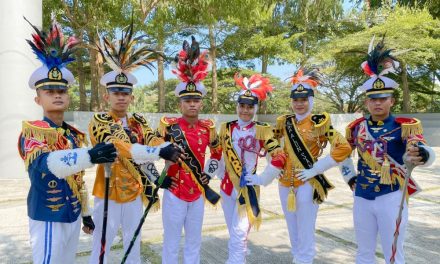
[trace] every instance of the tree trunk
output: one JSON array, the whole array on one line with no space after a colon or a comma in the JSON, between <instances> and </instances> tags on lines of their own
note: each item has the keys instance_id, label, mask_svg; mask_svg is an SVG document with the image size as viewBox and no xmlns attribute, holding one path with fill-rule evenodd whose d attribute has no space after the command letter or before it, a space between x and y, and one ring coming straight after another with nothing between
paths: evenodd
<instances>
[{"instance_id":1,"label":"tree trunk","mask_svg":"<svg viewBox=\"0 0 440 264\"><path fill-rule=\"evenodd\" d=\"M164 62L163 58L159 56L157 61L158 65L158 100L159 112L165 112L165 87L164 66ZM164 36L163 27L158 27L158 44L157 46L159 51L164 51Z\"/></svg>"},{"instance_id":2,"label":"tree trunk","mask_svg":"<svg viewBox=\"0 0 440 264\"><path fill-rule=\"evenodd\" d=\"M85 85L85 75L83 61L82 52L78 50L77 55L77 70L79 85L79 95L80 103L79 110L82 111L88 111L89 109L88 105L87 104L87 99Z\"/></svg>"},{"instance_id":3,"label":"tree trunk","mask_svg":"<svg viewBox=\"0 0 440 264\"><path fill-rule=\"evenodd\" d=\"M402 105L402 112L406 113L410 113L411 112L410 99L410 93L408 85L407 72L406 63L402 61L400 63L402 71L401 77L402 81L403 100Z\"/></svg>"},{"instance_id":4,"label":"tree trunk","mask_svg":"<svg viewBox=\"0 0 440 264\"><path fill-rule=\"evenodd\" d=\"M214 33L214 27L213 25L209 25L209 34L210 50L210 54L212 62L212 113L217 113L218 111L218 104L217 85L217 74L216 69L217 71L216 58L216 45Z\"/></svg>"},{"instance_id":5,"label":"tree trunk","mask_svg":"<svg viewBox=\"0 0 440 264\"><path fill-rule=\"evenodd\" d=\"M262 57L262 64L261 73L263 74L267 73L268 63L268 59L269 59L267 54L263 54Z\"/></svg>"},{"instance_id":6,"label":"tree trunk","mask_svg":"<svg viewBox=\"0 0 440 264\"><path fill-rule=\"evenodd\" d=\"M91 99L90 103L91 107L90 107L92 111L105 111L105 103L102 97L105 92L105 87L100 84L100 79L104 73L101 56L97 50L93 48L89 48L90 56L90 61L91 83ZM94 33L89 34L94 43L99 43L98 36Z\"/></svg>"},{"instance_id":7,"label":"tree trunk","mask_svg":"<svg viewBox=\"0 0 440 264\"><path fill-rule=\"evenodd\" d=\"M90 110L95 111L97 111L99 106L99 81L97 67L97 52L94 48L89 48L90 59L90 63L91 93L90 106Z\"/></svg>"}]
</instances>

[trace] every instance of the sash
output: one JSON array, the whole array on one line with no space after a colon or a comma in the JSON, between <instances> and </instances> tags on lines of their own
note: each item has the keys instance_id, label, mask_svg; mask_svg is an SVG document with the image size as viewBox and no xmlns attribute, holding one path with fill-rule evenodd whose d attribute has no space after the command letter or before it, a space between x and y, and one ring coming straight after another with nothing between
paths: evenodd
<instances>
[{"instance_id":1,"label":"sash","mask_svg":"<svg viewBox=\"0 0 440 264\"><path fill-rule=\"evenodd\" d=\"M294 119L294 115L286 117L286 127L287 137L296 156L301 163L304 168L308 169L312 168L314 163L314 159L310 152L306 146L298 132L296 127L292 121ZM318 174L311 180L316 180L317 182L324 192L323 195L315 188L314 188L313 200L319 204L322 203L327 195L329 190L335 188L326 178L323 174Z\"/></svg>"},{"instance_id":2,"label":"sash","mask_svg":"<svg viewBox=\"0 0 440 264\"><path fill-rule=\"evenodd\" d=\"M200 163L196 157L191 149L183 132L178 124L174 124L169 126L167 130L169 135L173 138L174 142L182 147L186 155L186 157L182 165L187 171L191 171L191 175L193 179L199 188L199 190L203 193L205 197L212 205L216 205L220 198L220 195L210 188L208 184L203 184L200 179L202 175L203 171L202 167Z\"/></svg>"},{"instance_id":3,"label":"sash","mask_svg":"<svg viewBox=\"0 0 440 264\"><path fill-rule=\"evenodd\" d=\"M231 128L232 122L228 123L226 128L227 130L224 136L224 152L226 157L228 161L226 163L234 173L229 174L231 180L235 188L238 188L242 172L243 165L237 153L233 147L231 136ZM255 186L247 185L240 189L239 193L238 202L240 206L245 206L248 213L248 217L251 224L257 224L257 227L260 221L257 219L261 218L259 205L258 200L258 195ZM255 173L255 167L254 170L252 173Z\"/></svg>"}]
</instances>

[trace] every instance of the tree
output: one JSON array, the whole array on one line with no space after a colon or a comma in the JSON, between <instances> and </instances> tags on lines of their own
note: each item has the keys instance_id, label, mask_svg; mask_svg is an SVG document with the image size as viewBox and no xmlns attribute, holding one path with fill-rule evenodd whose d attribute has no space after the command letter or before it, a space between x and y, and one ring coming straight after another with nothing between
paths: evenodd
<instances>
[{"instance_id":1,"label":"tree","mask_svg":"<svg viewBox=\"0 0 440 264\"><path fill-rule=\"evenodd\" d=\"M401 71L400 76L390 76L400 83L402 97L398 102L402 104L401 109L404 112L411 112L411 93L439 94L436 90L432 88L433 83L432 78L424 78L417 77L415 73L419 72L422 69L428 67L432 73L438 72L438 57L440 53L440 21L433 19L427 10L420 10L397 6L390 9L385 8L376 10L375 17L377 17L369 22L376 21L372 27L366 24L364 30L338 38L333 38L322 44L320 51L315 55L315 60L325 65L335 65L336 69L343 72L348 76L362 75L359 65L366 59L366 53L369 41L374 34L379 39L382 35L386 34L386 43L387 47L395 49L395 52L407 51L397 56L401 63ZM424 85L416 84L421 81L425 81ZM431 89L421 89L420 86L428 87ZM350 68L359 70L355 73Z\"/></svg>"},{"instance_id":2,"label":"tree","mask_svg":"<svg viewBox=\"0 0 440 264\"><path fill-rule=\"evenodd\" d=\"M216 0L199 0L197 1L175 1L173 4L176 10L176 16L185 23L193 26L204 27L207 31L207 37L209 44L209 50L212 63L212 80L211 84L212 110L215 114L219 110L218 97L217 68L217 59L218 47L224 38L223 32L230 30L232 22L236 21L240 21L245 23L258 18L266 12L268 8L272 3L271 1L254 0L240 1ZM196 9L200 12L195 12ZM199 33L203 33L201 30Z\"/></svg>"}]
</instances>

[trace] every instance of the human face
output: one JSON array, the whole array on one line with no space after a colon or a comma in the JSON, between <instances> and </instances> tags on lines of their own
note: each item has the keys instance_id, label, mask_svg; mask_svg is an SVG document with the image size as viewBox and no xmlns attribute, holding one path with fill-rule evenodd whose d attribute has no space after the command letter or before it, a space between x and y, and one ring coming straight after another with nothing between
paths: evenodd
<instances>
[{"instance_id":1,"label":"human face","mask_svg":"<svg viewBox=\"0 0 440 264\"><path fill-rule=\"evenodd\" d=\"M70 101L67 89L53 89L47 90L37 89L37 95L34 100L38 105L42 106L43 110L48 113L51 112L63 112L67 110Z\"/></svg>"},{"instance_id":2,"label":"human face","mask_svg":"<svg viewBox=\"0 0 440 264\"><path fill-rule=\"evenodd\" d=\"M374 121L377 121L382 120L388 117L389 116L391 107L394 105L395 101L396 100L392 97L385 97L381 98L367 98L365 102L365 104Z\"/></svg>"},{"instance_id":3,"label":"human face","mask_svg":"<svg viewBox=\"0 0 440 264\"><path fill-rule=\"evenodd\" d=\"M308 112L309 108L309 102L307 97L303 98L293 98L291 102L291 104L292 110L296 113L294 114L302 115Z\"/></svg>"},{"instance_id":4,"label":"human face","mask_svg":"<svg viewBox=\"0 0 440 264\"><path fill-rule=\"evenodd\" d=\"M118 91L114 92L106 91L108 92L104 95L104 99L109 103L111 111L121 116L121 117L126 115L128 107L129 107L130 103L134 100L134 96L130 93L126 92L120 92Z\"/></svg>"},{"instance_id":5,"label":"human face","mask_svg":"<svg viewBox=\"0 0 440 264\"><path fill-rule=\"evenodd\" d=\"M237 111L238 109L238 115L241 120L245 122L251 121L253 119L255 112L255 105L252 105L240 103L238 106Z\"/></svg>"},{"instance_id":6,"label":"human face","mask_svg":"<svg viewBox=\"0 0 440 264\"><path fill-rule=\"evenodd\" d=\"M193 118L194 118L198 117L199 113L203 106L202 100L200 99L192 98L190 99L181 99L179 103L179 107L181 112L184 117Z\"/></svg>"}]
</instances>

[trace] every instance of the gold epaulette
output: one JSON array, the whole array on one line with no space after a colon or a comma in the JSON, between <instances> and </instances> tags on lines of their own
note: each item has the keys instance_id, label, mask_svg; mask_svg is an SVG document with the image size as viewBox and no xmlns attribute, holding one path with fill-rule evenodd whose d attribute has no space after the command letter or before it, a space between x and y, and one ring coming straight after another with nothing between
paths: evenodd
<instances>
[{"instance_id":1,"label":"gold epaulette","mask_svg":"<svg viewBox=\"0 0 440 264\"><path fill-rule=\"evenodd\" d=\"M271 124L260 122L256 122L256 136L255 136L257 140L268 140L274 137L274 136Z\"/></svg>"},{"instance_id":2,"label":"gold epaulette","mask_svg":"<svg viewBox=\"0 0 440 264\"><path fill-rule=\"evenodd\" d=\"M102 123L108 123L112 121L113 120L112 116L107 113L98 113L94 114L94 120L99 122Z\"/></svg>"},{"instance_id":3,"label":"gold epaulette","mask_svg":"<svg viewBox=\"0 0 440 264\"><path fill-rule=\"evenodd\" d=\"M50 126L47 122L38 120L40 121L23 121L22 124L22 135L27 139L33 138L34 139L41 142L45 141L49 145L53 145L58 141L58 137L59 135L56 129L51 127Z\"/></svg>"},{"instance_id":4,"label":"gold epaulette","mask_svg":"<svg viewBox=\"0 0 440 264\"><path fill-rule=\"evenodd\" d=\"M225 138L227 131L227 127L230 122L224 122L223 123L222 122L220 126L219 137L223 140Z\"/></svg>"},{"instance_id":5,"label":"gold epaulette","mask_svg":"<svg viewBox=\"0 0 440 264\"><path fill-rule=\"evenodd\" d=\"M286 120L288 115L281 115L283 116L279 116L276 121L275 129L280 130L282 130L285 125Z\"/></svg>"},{"instance_id":6,"label":"gold epaulette","mask_svg":"<svg viewBox=\"0 0 440 264\"><path fill-rule=\"evenodd\" d=\"M138 113L134 113L132 114L133 120L134 120L138 123L143 126L148 126L148 123L142 114Z\"/></svg>"},{"instance_id":7,"label":"gold epaulette","mask_svg":"<svg viewBox=\"0 0 440 264\"><path fill-rule=\"evenodd\" d=\"M314 124L315 132L317 137L324 136L329 130L331 125L331 121L330 116L328 113L324 112L321 114L315 114L311 116L311 120Z\"/></svg>"},{"instance_id":8,"label":"gold epaulette","mask_svg":"<svg viewBox=\"0 0 440 264\"><path fill-rule=\"evenodd\" d=\"M423 134L423 128L420 120L415 118L396 117L398 118L395 118L395 121L401 125L402 135L401 133L402 139L406 139L411 136L419 135Z\"/></svg>"},{"instance_id":9,"label":"gold epaulette","mask_svg":"<svg viewBox=\"0 0 440 264\"><path fill-rule=\"evenodd\" d=\"M165 136L167 128L172 125L177 123L178 121L178 119L174 117L162 117L160 120L159 125L157 129L160 135L163 137Z\"/></svg>"},{"instance_id":10,"label":"gold epaulette","mask_svg":"<svg viewBox=\"0 0 440 264\"><path fill-rule=\"evenodd\" d=\"M217 134L214 120L212 119L202 119L198 121L200 121L200 125L209 129L209 138L210 143L211 143L217 139Z\"/></svg>"},{"instance_id":11,"label":"gold epaulette","mask_svg":"<svg viewBox=\"0 0 440 264\"><path fill-rule=\"evenodd\" d=\"M361 122L365 120L365 117L361 117L353 121L347 125L345 133L346 133L345 137L347 140L351 140L352 138L352 132L354 128L358 126Z\"/></svg>"}]
</instances>

